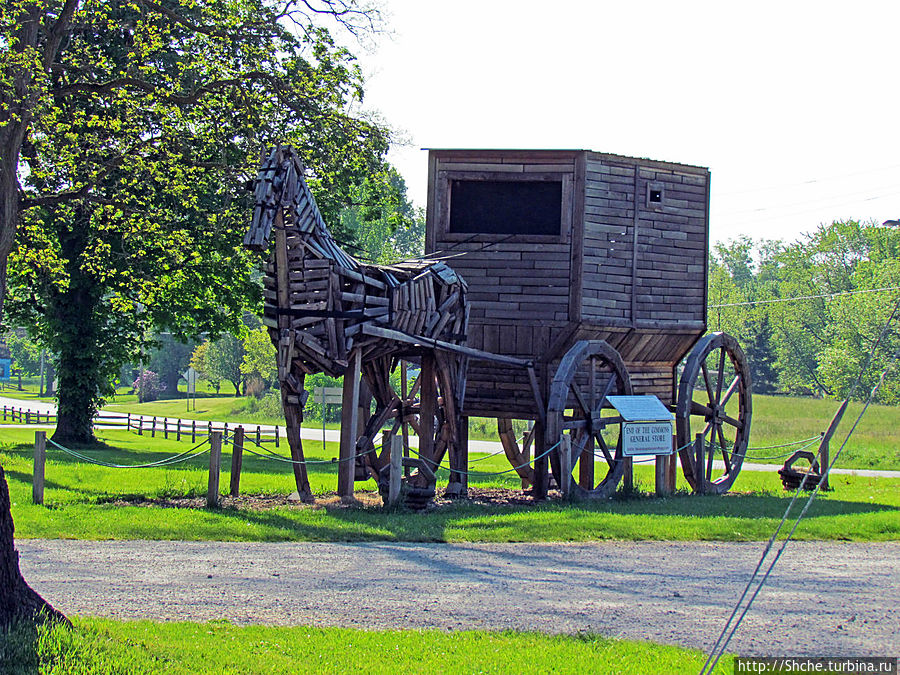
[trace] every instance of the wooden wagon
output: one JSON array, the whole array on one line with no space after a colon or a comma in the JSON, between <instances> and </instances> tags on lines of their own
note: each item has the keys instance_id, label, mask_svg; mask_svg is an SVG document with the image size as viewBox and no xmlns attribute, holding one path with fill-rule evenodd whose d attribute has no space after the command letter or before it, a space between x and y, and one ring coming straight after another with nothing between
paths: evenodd
<instances>
[{"instance_id":1,"label":"wooden wagon","mask_svg":"<svg viewBox=\"0 0 900 675\"><path fill-rule=\"evenodd\" d=\"M534 362L543 400L548 401L545 423L531 393L531 384L523 369L484 360L470 361L462 414L497 417L505 446L514 464L524 458L511 435L508 418L528 418L539 422L535 451L554 445L564 433L571 435L578 483L584 492L606 496L618 483L626 467L616 454L619 419L604 400L610 393L655 394L676 413L677 447L688 445L698 431L720 449L705 453L705 467L698 469L692 448L680 452L685 475L695 490L727 491L739 471L749 433L751 414L751 382L738 342L723 334L705 335L707 303L709 172L706 168L585 151L430 150L426 252L444 257L467 282L471 307L467 346ZM691 351L679 380L678 366ZM535 488L539 494L545 489L538 478ZM603 459L594 465L595 453Z\"/></svg>"},{"instance_id":2,"label":"wooden wagon","mask_svg":"<svg viewBox=\"0 0 900 675\"><path fill-rule=\"evenodd\" d=\"M622 418L607 400L610 395L655 394L676 414L676 437L685 476L696 491L725 492L735 480L744 457L751 420L751 382L742 351L735 340L721 333L706 335L709 175L706 168L584 151L430 150L425 259L385 267L365 264L342 251L327 232L303 179L303 168L293 151L276 148L257 178L254 222L245 244L266 249L274 232L275 248L266 274L267 301L264 319L279 350L279 375L300 494L310 496L299 435L304 374L320 371L345 377L338 492L349 498L355 479L386 478L390 438L402 436L409 455L409 434L416 433L420 445L408 461L407 484L418 496L434 494L434 467L448 457L451 471L449 492L466 493L468 416L496 417L503 446L514 468L542 499L552 479L587 497L609 497L631 466L621 449ZM520 445L512 433L512 419L532 420L533 428ZM419 378L407 383L405 361L420 365ZM704 438L702 454L689 447L698 433Z\"/></svg>"}]
</instances>

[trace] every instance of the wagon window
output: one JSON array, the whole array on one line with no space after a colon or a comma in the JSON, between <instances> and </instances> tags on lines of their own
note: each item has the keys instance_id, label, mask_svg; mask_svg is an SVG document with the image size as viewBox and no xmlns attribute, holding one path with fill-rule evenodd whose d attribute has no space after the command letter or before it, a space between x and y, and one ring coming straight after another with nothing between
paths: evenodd
<instances>
[{"instance_id":1,"label":"wagon window","mask_svg":"<svg viewBox=\"0 0 900 675\"><path fill-rule=\"evenodd\" d=\"M449 232L454 233L551 235L560 236L562 229L562 181L530 180L526 181L494 180L451 180Z\"/></svg>"}]
</instances>

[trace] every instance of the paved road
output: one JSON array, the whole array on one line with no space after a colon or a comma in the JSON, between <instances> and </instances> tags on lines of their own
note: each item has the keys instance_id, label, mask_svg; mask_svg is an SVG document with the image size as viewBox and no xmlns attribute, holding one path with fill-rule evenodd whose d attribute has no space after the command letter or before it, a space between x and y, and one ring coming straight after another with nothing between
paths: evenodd
<instances>
[{"instance_id":1,"label":"paved road","mask_svg":"<svg viewBox=\"0 0 900 675\"><path fill-rule=\"evenodd\" d=\"M574 544L401 544L243 543L19 540L24 577L63 612L129 619L206 620L225 618L238 623L311 624L373 628L530 629L552 632L594 631L610 636L652 640L707 650L715 641L764 546L760 543L663 542ZM743 655L900 655L900 543L861 544L834 542L795 542L791 543L729 648Z\"/></svg>"}]
</instances>

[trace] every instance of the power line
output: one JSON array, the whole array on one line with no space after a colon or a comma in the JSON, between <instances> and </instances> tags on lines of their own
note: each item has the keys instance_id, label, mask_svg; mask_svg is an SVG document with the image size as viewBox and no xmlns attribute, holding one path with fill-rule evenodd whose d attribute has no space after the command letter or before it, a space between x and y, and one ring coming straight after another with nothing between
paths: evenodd
<instances>
[{"instance_id":1,"label":"power line","mask_svg":"<svg viewBox=\"0 0 900 675\"><path fill-rule=\"evenodd\" d=\"M720 195L727 196L779 190L799 186L815 184L869 174L900 169L900 164L890 166L837 175L815 178L797 182L744 190L724 192Z\"/></svg>"},{"instance_id":2,"label":"power line","mask_svg":"<svg viewBox=\"0 0 900 675\"><path fill-rule=\"evenodd\" d=\"M900 286L893 286L874 289L864 289L849 291L802 296L798 296L789 298L777 298L735 303L729 303L709 305L709 309L745 306L786 302L824 298L830 298L867 293L882 292L900 290Z\"/></svg>"}]
</instances>

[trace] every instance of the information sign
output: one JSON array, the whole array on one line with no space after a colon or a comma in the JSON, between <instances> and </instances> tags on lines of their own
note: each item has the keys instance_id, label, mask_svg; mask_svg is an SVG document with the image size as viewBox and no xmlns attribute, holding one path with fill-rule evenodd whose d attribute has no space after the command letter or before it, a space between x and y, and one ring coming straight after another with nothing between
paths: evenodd
<instances>
[{"instance_id":1,"label":"information sign","mask_svg":"<svg viewBox=\"0 0 900 675\"><path fill-rule=\"evenodd\" d=\"M672 420L666 421L640 422L627 422L623 424L623 439L622 448L624 456L649 455L670 455L673 451L672 437L673 433L673 425Z\"/></svg>"}]
</instances>

